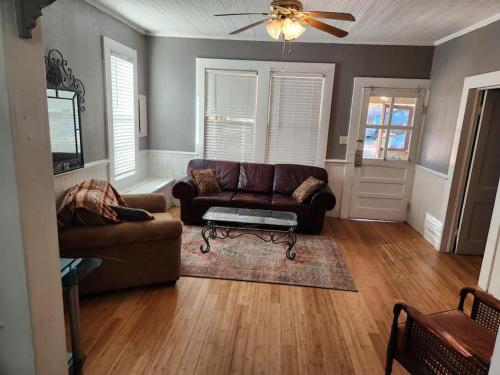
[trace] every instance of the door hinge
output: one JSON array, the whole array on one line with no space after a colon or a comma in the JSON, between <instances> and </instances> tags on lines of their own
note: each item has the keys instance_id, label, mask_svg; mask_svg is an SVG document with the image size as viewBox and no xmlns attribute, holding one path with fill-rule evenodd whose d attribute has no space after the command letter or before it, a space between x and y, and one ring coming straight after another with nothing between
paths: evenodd
<instances>
[{"instance_id":1,"label":"door hinge","mask_svg":"<svg viewBox=\"0 0 500 375\"><path fill-rule=\"evenodd\" d=\"M407 202L407 211L409 212L411 209L411 203L409 202Z\"/></svg>"},{"instance_id":2,"label":"door hinge","mask_svg":"<svg viewBox=\"0 0 500 375\"><path fill-rule=\"evenodd\" d=\"M422 115L425 115L427 112L427 107L428 107L427 105L423 105L422 111Z\"/></svg>"}]
</instances>

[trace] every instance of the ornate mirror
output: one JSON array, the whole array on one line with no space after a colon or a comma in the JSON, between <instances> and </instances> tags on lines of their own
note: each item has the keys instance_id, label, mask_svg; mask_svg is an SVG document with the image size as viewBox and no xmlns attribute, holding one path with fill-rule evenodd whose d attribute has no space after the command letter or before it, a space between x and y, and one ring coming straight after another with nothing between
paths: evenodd
<instances>
[{"instance_id":1,"label":"ornate mirror","mask_svg":"<svg viewBox=\"0 0 500 375\"><path fill-rule=\"evenodd\" d=\"M84 167L84 163L82 146L81 123L81 114L85 111L84 102L85 90L82 82L75 77L67 62L58 50L51 49L45 58L47 89L48 111L51 146L53 161L54 174L57 174Z\"/></svg>"}]
</instances>

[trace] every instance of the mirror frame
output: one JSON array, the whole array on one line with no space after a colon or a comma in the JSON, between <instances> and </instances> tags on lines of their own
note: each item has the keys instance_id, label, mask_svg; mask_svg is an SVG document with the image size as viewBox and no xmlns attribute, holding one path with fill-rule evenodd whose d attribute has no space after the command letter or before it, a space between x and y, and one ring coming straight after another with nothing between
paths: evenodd
<instances>
[{"instance_id":1,"label":"mirror frame","mask_svg":"<svg viewBox=\"0 0 500 375\"><path fill-rule=\"evenodd\" d=\"M85 109L85 89L82 81L74 76L72 69L68 67L68 62L63 57L60 51L52 48L45 57L46 76L47 88L60 91L68 91L73 92L77 95L78 118L79 139L80 151L79 158L63 162L53 162L53 167L55 175L84 167L84 162L82 136L81 116Z\"/></svg>"}]
</instances>

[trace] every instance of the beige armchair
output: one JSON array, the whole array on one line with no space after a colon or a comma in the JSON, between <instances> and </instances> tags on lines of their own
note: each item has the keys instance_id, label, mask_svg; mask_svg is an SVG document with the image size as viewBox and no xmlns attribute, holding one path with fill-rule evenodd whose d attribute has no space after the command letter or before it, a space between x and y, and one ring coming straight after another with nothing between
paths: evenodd
<instances>
[{"instance_id":1,"label":"beige armchair","mask_svg":"<svg viewBox=\"0 0 500 375\"><path fill-rule=\"evenodd\" d=\"M175 283L180 276L180 259L182 225L181 221L173 218L166 211L166 204L165 197L161 194L142 194L123 196L125 201L129 207L145 209L153 214L156 219L152 221L132 222L95 226L76 226L59 232L59 242L61 257L95 257L103 259L102 266L89 275L79 286L80 294L88 294L145 285L168 282Z\"/></svg>"}]
</instances>

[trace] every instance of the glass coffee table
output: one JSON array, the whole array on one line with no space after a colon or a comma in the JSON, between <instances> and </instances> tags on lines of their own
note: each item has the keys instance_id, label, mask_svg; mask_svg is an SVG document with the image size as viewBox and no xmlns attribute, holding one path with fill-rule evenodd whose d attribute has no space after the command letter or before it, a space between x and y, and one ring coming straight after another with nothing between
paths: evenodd
<instances>
[{"instance_id":1,"label":"glass coffee table","mask_svg":"<svg viewBox=\"0 0 500 375\"><path fill-rule=\"evenodd\" d=\"M201 252L206 253L210 250L210 246L209 239L232 239L249 234L254 235L266 242L271 242L274 244L287 243L286 257L290 260L294 259L296 255L293 249L297 240L295 232L297 225L297 215L292 212L254 209L248 209L229 207L212 207L202 216L207 225L202 228L201 233L206 245L200 245Z\"/></svg>"}]
</instances>

